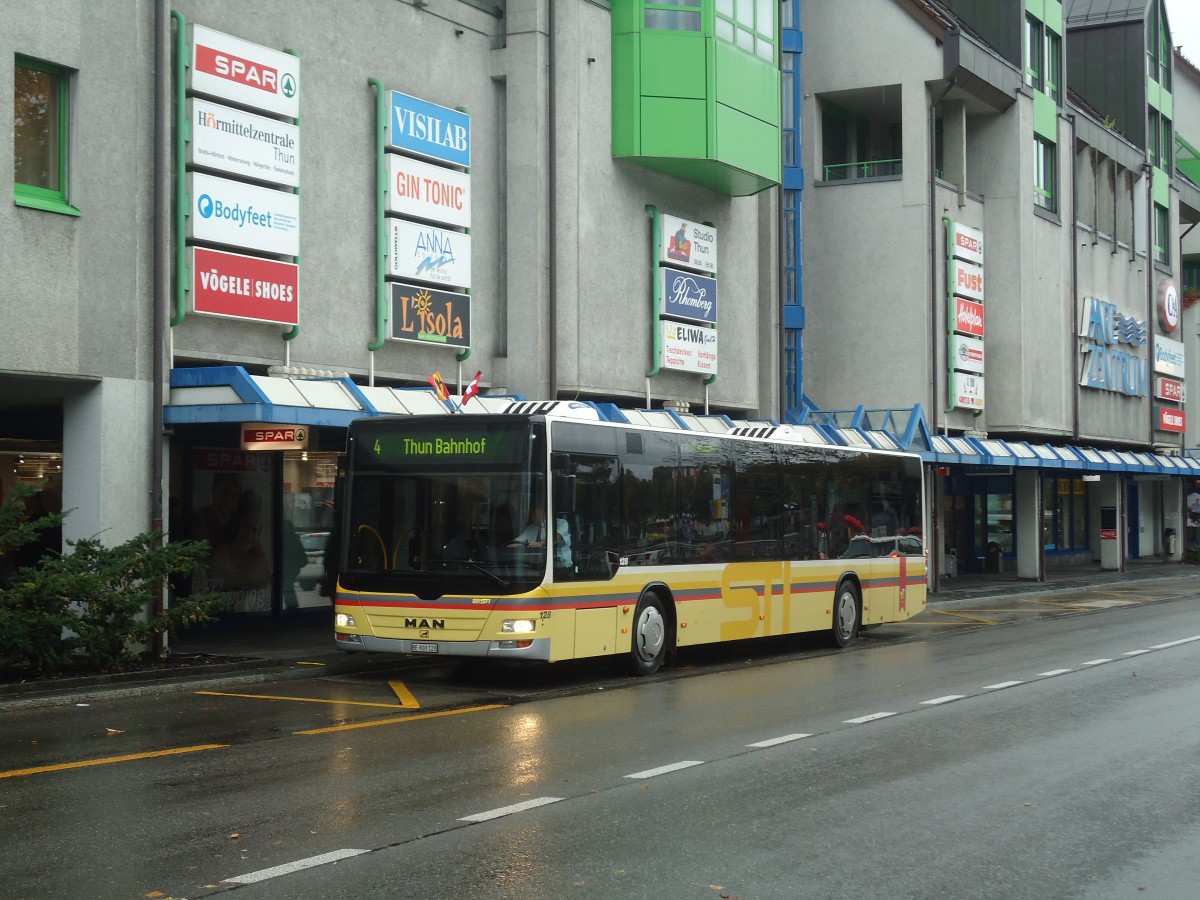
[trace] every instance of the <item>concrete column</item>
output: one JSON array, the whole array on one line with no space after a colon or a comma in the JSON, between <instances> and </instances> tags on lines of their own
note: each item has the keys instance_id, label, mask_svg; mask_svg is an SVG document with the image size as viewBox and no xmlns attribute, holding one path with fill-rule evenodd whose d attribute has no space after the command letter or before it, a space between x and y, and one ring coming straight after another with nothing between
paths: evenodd
<instances>
[{"instance_id":1,"label":"concrete column","mask_svg":"<svg viewBox=\"0 0 1200 900\"><path fill-rule=\"evenodd\" d=\"M1174 552L1170 552L1170 548L1165 546L1162 551L1168 560L1175 561L1181 560L1185 549L1186 539L1185 521L1183 512L1184 504L1184 480L1180 478L1170 478L1162 485L1162 521L1164 531L1168 529L1173 530L1175 535L1175 543Z\"/></svg>"},{"instance_id":2,"label":"concrete column","mask_svg":"<svg viewBox=\"0 0 1200 900\"><path fill-rule=\"evenodd\" d=\"M107 377L99 385L64 399L63 446L63 510L72 510L63 525L64 541L96 537L109 547L122 542L150 528L149 516L151 436L147 427L137 427L137 423L148 423L152 394L149 383Z\"/></svg>"},{"instance_id":3,"label":"concrete column","mask_svg":"<svg viewBox=\"0 0 1200 900\"><path fill-rule=\"evenodd\" d=\"M1017 565L1017 576L1022 579L1041 581L1045 580L1044 561L1044 543L1041 526L1043 505L1042 490L1042 473L1040 469L1024 468L1016 471L1014 504L1017 520L1015 524Z\"/></svg>"},{"instance_id":4,"label":"concrete column","mask_svg":"<svg viewBox=\"0 0 1200 900\"><path fill-rule=\"evenodd\" d=\"M944 180L957 186L960 207L965 204L967 185L966 122L966 107L964 101L943 101L942 106Z\"/></svg>"}]
</instances>

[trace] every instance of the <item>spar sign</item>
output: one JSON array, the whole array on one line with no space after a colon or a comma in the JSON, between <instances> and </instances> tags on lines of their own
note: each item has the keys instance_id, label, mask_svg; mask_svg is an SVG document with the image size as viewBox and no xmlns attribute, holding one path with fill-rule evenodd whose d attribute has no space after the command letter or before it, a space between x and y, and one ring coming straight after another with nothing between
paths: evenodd
<instances>
[{"instance_id":1,"label":"spar sign","mask_svg":"<svg viewBox=\"0 0 1200 900\"><path fill-rule=\"evenodd\" d=\"M294 264L197 247L192 247L191 312L240 319L294 325L298 324L298 266Z\"/></svg>"},{"instance_id":2,"label":"spar sign","mask_svg":"<svg viewBox=\"0 0 1200 900\"><path fill-rule=\"evenodd\" d=\"M300 60L296 56L253 43L198 25L192 25L192 64L190 70L192 89L197 92L224 99L249 107L294 119L299 117L299 94Z\"/></svg>"}]
</instances>

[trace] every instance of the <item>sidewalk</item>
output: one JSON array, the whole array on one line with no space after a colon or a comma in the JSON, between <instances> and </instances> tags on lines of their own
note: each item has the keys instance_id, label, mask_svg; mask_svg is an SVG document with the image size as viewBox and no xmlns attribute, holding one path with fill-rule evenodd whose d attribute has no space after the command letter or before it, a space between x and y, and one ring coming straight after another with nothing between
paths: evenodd
<instances>
[{"instance_id":1,"label":"sidewalk","mask_svg":"<svg viewBox=\"0 0 1200 900\"><path fill-rule=\"evenodd\" d=\"M0 684L0 708L17 703L51 703L98 692L151 695L171 690L193 690L214 684L261 681L270 678L300 678L402 667L410 660L388 654L347 653L335 647L332 635L332 610L322 610L284 621L265 619L243 624L199 628L170 639L172 665L168 668L110 675L59 679L18 684ZM1131 563L1126 572L1099 571L1098 567L1081 567L1051 572L1043 582L1020 580L1011 575L971 575L943 580L943 590L929 595L930 608L968 603L979 608L1002 606L1018 597L1124 584L1155 578L1193 579L1200 591L1200 567L1155 561Z\"/></svg>"}]
</instances>

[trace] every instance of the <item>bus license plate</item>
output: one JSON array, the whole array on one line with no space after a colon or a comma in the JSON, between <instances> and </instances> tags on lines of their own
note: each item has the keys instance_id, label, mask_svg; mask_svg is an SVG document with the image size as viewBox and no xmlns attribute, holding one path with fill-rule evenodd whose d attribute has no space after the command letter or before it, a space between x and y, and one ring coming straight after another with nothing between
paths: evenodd
<instances>
[{"instance_id":1,"label":"bus license plate","mask_svg":"<svg viewBox=\"0 0 1200 900\"><path fill-rule=\"evenodd\" d=\"M429 642L413 642L410 646L410 651L414 653L430 653L434 654L438 653L438 644Z\"/></svg>"}]
</instances>

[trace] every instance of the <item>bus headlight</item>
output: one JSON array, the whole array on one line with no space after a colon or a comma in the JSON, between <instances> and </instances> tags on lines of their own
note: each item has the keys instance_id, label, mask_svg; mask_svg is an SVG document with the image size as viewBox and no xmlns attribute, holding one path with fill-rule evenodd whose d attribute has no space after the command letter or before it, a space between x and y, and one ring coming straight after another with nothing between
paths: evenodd
<instances>
[{"instance_id":1,"label":"bus headlight","mask_svg":"<svg viewBox=\"0 0 1200 900\"><path fill-rule=\"evenodd\" d=\"M356 627L356 622L354 616L346 613L338 613L335 618L335 624L339 627L352 628Z\"/></svg>"},{"instance_id":2,"label":"bus headlight","mask_svg":"<svg viewBox=\"0 0 1200 900\"><path fill-rule=\"evenodd\" d=\"M501 633L532 633L535 629L535 622L532 620L507 620L502 623Z\"/></svg>"}]
</instances>

